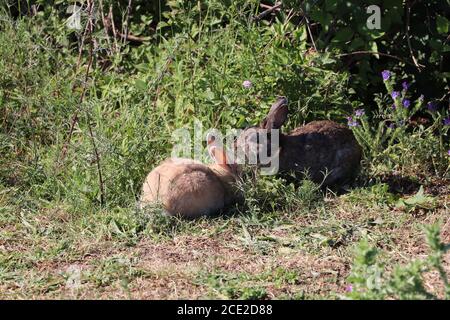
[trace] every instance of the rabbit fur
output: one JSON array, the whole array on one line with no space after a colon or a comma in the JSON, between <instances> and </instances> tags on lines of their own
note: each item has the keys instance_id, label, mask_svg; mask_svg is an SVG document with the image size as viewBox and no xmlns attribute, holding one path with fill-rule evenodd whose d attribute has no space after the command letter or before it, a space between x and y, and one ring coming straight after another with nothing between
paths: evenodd
<instances>
[{"instance_id":1,"label":"rabbit fur","mask_svg":"<svg viewBox=\"0 0 450 320\"><path fill-rule=\"evenodd\" d=\"M236 175L233 165L227 163L226 154L222 148L212 145L208 147L210 155L214 159L215 164L207 165L195 160L180 158L171 158L164 161L149 173L143 185L140 203L141 208L149 204L158 202L162 204L166 212L170 215L180 216L186 218L195 218L204 215L211 215L221 210L234 202L235 196L235 191L232 184L236 181Z\"/></svg>"},{"instance_id":2,"label":"rabbit fur","mask_svg":"<svg viewBox=\"0 0 450 320\"><path fill-rule=\"evenodd\" d=\"M267 130L280 129L288 117L288 105L286 97L280 97L272 106L268 114L258 127L246 128L235 141L235 149L239 149L248 157L250 152L254 152L266 147L272 155L278 157L279 165L279 171L286 172L302 173L307 172L311 180L324 186L342 185L352 180L358 172L362 151L351 130L345 126L329 120L313 121L303 126L297 127L288 134L279 133L279 150L270 150L270 132L267 141L267 146L262 146L258 135Z\"/></svg>"}]
</instances>

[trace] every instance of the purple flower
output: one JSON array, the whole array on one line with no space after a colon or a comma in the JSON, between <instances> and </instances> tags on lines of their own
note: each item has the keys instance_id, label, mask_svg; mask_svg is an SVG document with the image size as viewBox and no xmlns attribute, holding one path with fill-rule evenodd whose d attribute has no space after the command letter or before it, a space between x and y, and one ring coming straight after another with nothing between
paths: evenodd
<instances>
[{"instance_id":1,"label":"purple flower","mask_svg":"<svg viewBox=\"0 0 450 320\"><path fill-rule=\"evenodd\" d=\"M345 287L345 291L348 292L352 292L353 290L353 286L352 285L348 285Z\"/></svg>"},{"instance_id":2,"label":"purple flower","mask_svg":"<svg viewBox=\"0 0 450 320\"><path fill-rule=\"evenodd\" d=\"M358 117L360 117L364 115L365 113L364 109L357 109L355 112L355 116Z\"/></svg>"},{"instance_id":3,"label":"purple flower","mask_svg":"<svg viewBox=\"0 0 450 320\"><path fill-rule=\"evenodd\" d=\"M395 124L394 123L390 123L388 126L389 129L394 129L395 128Z\"/></svg>"},{"instance_id":4,"label":"purple flower","mask_svg":"<svg viewBox=\"0 0 450 320\"><path fill-rule=\"evenodd\" d=\"M383 81L385 81L389 80L389 79L391 75L390 71L386 70L383 70L381 74L382 74Z\"/></svg>"},{"instance_id":5,"label":"purple flower","mask_svg":"<svg viewBox=\"0 0 450 320\"><path fill-rule=\"evenodd\" d=\"M248 80L244 80L242 84L244 88L248 89L252 87L252 82Z\"/></svg>"},{"instance_id":6,"label":"purple flower","mask_svg":"<svg viewBox=\"0 0 450 320\"><path fill-rule=\"evenodd\" d=\"M354 120L353 119L350 115L349 117L347 117L348 122L348 126L351 127L358 127L359 125L358 121Z\"/></svg>"},{"instance_id":7,"label":"purple flower","mask_svg":"<svg viewBox=\"0 0 450 320\"><path fill-rule=\"evenodd\" d=\"M410 100L408 99L404 99L402 102L403 106L406 108L408 108L410 105Z\"/></svg>"},{"instance_id":8,"label":"purple flower","mask_svg":"<svg viewBox=\"0 0 450 320\"><path fill-rule=\"evenodd\" d=\"M431 112L435 112L437 109L437 107L435 103L433 102L429 102L427 105L427 109Z\"/></svg>"},{"instance_id":9,"label":"purple flower","mask_svg":"<svg viewBox=\"0 0 450 320\"><path fill-rule=\"evenodd\" d=\"M450 150L448 150L448 154L450 157Z\"/></svg>"},{"instance_id":10,"label":"purple flower","mask_svg":"<svg viewBox=\"0 0 450 320\"><path fill-rule=\"evenodd\" d=\"M424 96L422 93L419 97L419 100L422 101L424 100Z\"/></svg>"},{"instance_id":11,"label":"purple flower","mask_svg":"<svg viewBox=\"0 0 450 320\"><path fill-rule=\"evenodd\" d=\"M408 90L409 86L408 82L404 81L402 84L402 86L405 91Z\"/></svg>"},{"instance_id":12,"label":"purple flower","mask_svg":"<svg viewBox=\"0 0 450 320\"><path fill-rule=\"evenodd\" d=\"M450 126L450 117L446 118L443 120L444 125L446 126Z\"/></svg>"},{"instance_id":13,"label":"purple flower","mask_svg":"<svg viewBox=\"0 0 450 320\"><path fill-rule=\"evenodd\" d=\"M401 94L397 91L393 91L391 94L391 97L394 99L398 98L400 95Z\"/></svg>"},{"instance_id":14,"label":"purple flower","mask_svg":"<svg viewBox=\"0 0 450 320\"><path fill-rule=\"evenodd\" d=\"M396 107L395 103L394 104L393 103L391 107L394 111L396 108Z\"/></svg>"}]
</instances>

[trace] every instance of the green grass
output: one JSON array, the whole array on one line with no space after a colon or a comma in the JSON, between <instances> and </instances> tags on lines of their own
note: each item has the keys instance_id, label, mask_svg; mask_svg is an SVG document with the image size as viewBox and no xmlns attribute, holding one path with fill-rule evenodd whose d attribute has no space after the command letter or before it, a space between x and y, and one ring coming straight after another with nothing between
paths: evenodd
<instances>
[{"instance_id":1,"label":"green grass","mask_svg":"<svg viewBox=\"0 0 450 320\"><path fill-rule=\"evenodd\" d=\"M442 239L448 242L448 196L438 196L436 206L431 209L418 209L414 212L399 210L390 199L394 195L378 194L374 190L384 190L382 185L368 188L359 188L343 196L326 195L324 202L302 213L274 211L256 217L247 212L237 212L232 216L186 221L160 216L156 213L138 213L132 209L108 210L78 213L71 212L61 204L52 203L50 208L31 209L27 211L11 205L4 192L0 206L2 214L0 241L2 248L0 255L2 297L26 298L143 298L241 298L292 299L339 298L345 291L354 255L354 245L363 238L382 250L386 271L398 264L403 264L429 253L421 226L443 220ZM426 283L436 296L443 297L443 292L432 272ZM72 288L69 280L74 268L80 270L78 287ZM443 266L448 271L448 254ZM285 198L292 202L296 198Z\"/></svg>"},{"instance_id":2,"label":"green grass","mask_svg":"<svg viewBox=\"0 0 450 320\"><path fill-rule=\"evenodd\" d=\"M67 29L57 9L46 6L35 17L23 16L14 18L6 9L0 13L0 298L31 298L44 299L131 298L300 299L379 298L381 294L360 283L361 294L346 295L346 288L350 283L348 276L358 270L361 280L371 265L355 265L355 248L360 241L367 241L366 253L374 247L379 248L378 263L383 266L388 290L383 297L412 298L415 287L400 288L399 282L410 274L435 298L445 298L445 283L437 273L450 272L449 254L428 248L422 226L439 223L442 243L450 243L449 218L448 158L441 153L448 145L447 128L441 124L445 113L434 115L430 126L418 129L408 126L386 156L382 145L367 145L361 174L355 183L339 191L325 190L308 180L291 185L289 177L260 177L250 174L238 185L246 200L216 217L187 221L163 215L159 206L138 210L136 204L144 176L163 159L170 155L173 131L184 126L190 128L196 119L206 128L213 126L223 130L257 124L266 113L276 95L283 94L289 97L291 114L286 131L313 119L330 119L345 123L345 116L361 105L349 84L350 74L343 69L334 52L311 53L305 27L290 23L284 15L272 22L253 23L249 18L257 11L257 1L241 2L227 6L220 1L209 1L208 15L199 17L197 9L182 10L144 46L108 42L98 21L93 37L101 50L96 50L86 84L85 74L89 59L89 42L84 43L79 67L77 63L81 33ZM426 270L402 267L430 255L435 266ZM377 124L375 116L367 121L374 135ZM242 87L243 80L251 80L254 86L247 90ZM69 134L75 115L77 119L71 138ZM423 194L416 194L423 185Z\"/></svg>"}]
</instances>

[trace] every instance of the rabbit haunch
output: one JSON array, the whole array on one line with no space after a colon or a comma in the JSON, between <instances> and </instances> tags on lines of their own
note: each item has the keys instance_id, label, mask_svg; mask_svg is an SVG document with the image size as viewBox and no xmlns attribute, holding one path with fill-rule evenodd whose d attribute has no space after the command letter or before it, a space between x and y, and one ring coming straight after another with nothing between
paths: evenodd
<instances>
[{"instance_id":1,"label":"rabbit haunch","mask_svg":"<svg viewBox=\"0 0 450 320\"><path fill-rule=\"evenodd\" d=\"M227 164L225 153L221 150L214 147L209 151L216 163L211 165L206 165L200 162L194 160L177 158L168 159L164 161L150 172L144 183L140 203L141 208L148 204L160 202L168 214L191 218L214 214L234 202L234 194L233 184L236 179L232 166Z\"/></svg>"}]
</instances>

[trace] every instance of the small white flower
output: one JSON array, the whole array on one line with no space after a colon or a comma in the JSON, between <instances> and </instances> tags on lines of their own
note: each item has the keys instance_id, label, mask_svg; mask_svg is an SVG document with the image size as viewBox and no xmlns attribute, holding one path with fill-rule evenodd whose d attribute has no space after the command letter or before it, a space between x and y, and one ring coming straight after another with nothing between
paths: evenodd
<instances>
[{"instance_id":1,"label":"small white flower","mask_svg":"<svg viewBox=\"0 0 450 320\"><path fill-rule=\"evenodd\" d=\"M244 88L248 89L252 87L252 82L248 80L244 80L242 84Z\"/></svg>"}]
</instances>

